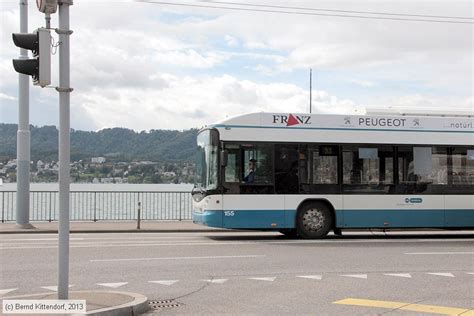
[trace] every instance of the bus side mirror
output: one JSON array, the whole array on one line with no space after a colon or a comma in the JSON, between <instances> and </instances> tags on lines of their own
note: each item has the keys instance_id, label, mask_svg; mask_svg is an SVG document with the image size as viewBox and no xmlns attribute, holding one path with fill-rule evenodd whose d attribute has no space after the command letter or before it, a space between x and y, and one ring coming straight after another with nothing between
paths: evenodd
<instances>
[{"instance_id":1,"label":"bus side mirror","mask_svg":"<svg viewBox=\"0 0 474 316\"><path fill-rule=\"evenodd\" d=\"M223 150L220 152L220 156L221 166L223 167L227 166L228 160L228 152L227 150Z\"/></svg>"}]
</instances>

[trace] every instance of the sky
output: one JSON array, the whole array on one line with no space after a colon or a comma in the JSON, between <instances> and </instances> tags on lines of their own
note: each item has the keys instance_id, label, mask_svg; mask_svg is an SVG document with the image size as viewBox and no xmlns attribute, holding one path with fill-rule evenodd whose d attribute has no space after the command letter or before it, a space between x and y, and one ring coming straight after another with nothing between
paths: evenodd
<instances>
[{"instance_id":1,"label":"sky","mask_svg":"<svg viewBox=\"0 0 474 316\"><path fill-rule=\"evenodd\" d=\"M362 113L379 109L410 111L474 111L473 1L389 1L385 0L331 1L299 1L259 0L235 1L231 4L216 1L184 0L168 1L177 4L255 9L260 11L233 10L132 1L96 1L76 0L70 10L72 35L71 42L71 127L77 130L97 130L113 127L122 127L137 130L198 128L230 116L259 111L298 113L309 112L309 68L313 74L312 99L313 113ZM10 61L19 56L19 50L12 42L11 33L19 32L19 1L0 0L0 123L18 123L18 77ZM53 89L30 86L30 123L38 126L59 124L58 93ZM354 15L471 22L471 24L338 17L316 14ZM29 31L45 25L44 15L37 10L35 1L29 0ZM463 19L344 13L318 9L458 17ZM58 53L52 56L52 86L58 86ZM264 7L265 5L307 8L303 10ZM52 15L52 27L58 27L58 13ZM292 14L261 11L285 11L305 14Z\"/></svg>"}]
</instances>

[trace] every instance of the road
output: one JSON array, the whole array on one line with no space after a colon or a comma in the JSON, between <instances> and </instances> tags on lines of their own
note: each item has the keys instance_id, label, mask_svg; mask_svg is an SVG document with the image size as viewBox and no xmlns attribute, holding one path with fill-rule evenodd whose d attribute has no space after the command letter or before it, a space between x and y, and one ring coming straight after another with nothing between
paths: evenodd
<instances>
[{"instance_id":1,"label":"road","mask_svg":"<svg viewBox=\"0 0 474 316\"><path fill-rule=\"evenodd\" d=\"M388 237L381 233L352 233L341 237L331 236L327 239L310 241L289 239L277 233L259 232L224 232L220 233L165 233L71 234L70 275L71 290L95 289L125 291L140 293L157 302L154 313L177 314L255 314L378 315L382 314L405 315L439 313L472 315L466 310L474 309L474 232L469 232L444 235L420 232L415 234L391 233ZM52 291L57 283L57 236L52 234L0 235L0 297Z\"/></svg>"}]
</instances>

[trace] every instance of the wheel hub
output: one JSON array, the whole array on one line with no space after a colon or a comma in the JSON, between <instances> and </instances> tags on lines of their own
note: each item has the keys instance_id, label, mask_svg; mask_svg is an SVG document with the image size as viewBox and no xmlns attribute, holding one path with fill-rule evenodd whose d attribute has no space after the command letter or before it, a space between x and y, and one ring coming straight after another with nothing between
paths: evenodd
<instances>
[{"instance_id":1,"label":"wheel hub","mask_svg":"<svg viewBox=\"0 0 474 316\"><path fill-rule=\"evenodd\" d=\"M303 218L303 224L307 230L312 231L317 231L323 227L324 223L324 218L323 214L320 210L312 208L313 209L309 209L304 213Z\"/></svg>"}]
</instances>

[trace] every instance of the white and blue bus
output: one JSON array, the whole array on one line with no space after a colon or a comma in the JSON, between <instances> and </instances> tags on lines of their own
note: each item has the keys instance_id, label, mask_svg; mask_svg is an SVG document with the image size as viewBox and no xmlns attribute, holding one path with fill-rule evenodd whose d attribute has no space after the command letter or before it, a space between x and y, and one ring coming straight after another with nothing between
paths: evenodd
<instances>
[{"instance_id":1,"label":"white and blue bus","mask_svg":"<svg viewBox=\"0 0 474 316\"><path fill-rule=\"evenodd\" d=\"M227 119L202 129L198 135L197 183L193 191L193 222L209 226L236 229L276 230L285 234L305 238L321 238L331 230L338 234L345 229L441 228L448 229L474 229L474 120L471 115L445 116L413 115L341 115L262 113L253 113Z\"/></svg>"}]
</instances>

